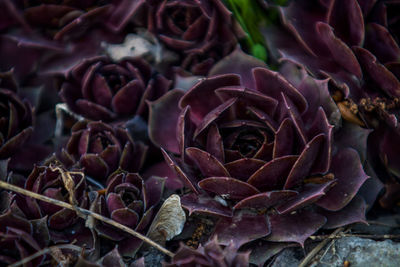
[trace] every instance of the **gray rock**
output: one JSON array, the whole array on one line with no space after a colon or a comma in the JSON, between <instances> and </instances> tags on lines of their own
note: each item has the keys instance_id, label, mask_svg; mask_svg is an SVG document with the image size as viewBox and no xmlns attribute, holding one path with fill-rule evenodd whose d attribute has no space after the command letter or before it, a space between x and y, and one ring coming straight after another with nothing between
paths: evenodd
<instances>
[{"instance_id":1,"label":"gray rock","mask_svg":"<svg viewBox=\"0 0 400 267\"><path fill-rule=\"evenodd\" d=\"M299 265L301 261L305 256L302 250L298 248L288 248L290 249L286 249L279 254L272 265L274 267L288 267L297 266Z\"/></svg>"},{"instance_id":2,"label":"gray rock","mask_svg":"<svg viewBox=\"0 0 400 267\"><path fill-rule=\"evenodd\" d=\"M327 246L319 253L309 265L314 267L343 266L343 263L347 260L350 264L351 267L357 267L380 266L388 267L392 266L396 267L400 266L400 243L397 243L390 240L380 241L355 237L345 237L335 240L333 243L329 242ZM273 267L294 266L298 266L304 256L299 249L288 249L284 251L277 257L272 265Z\"/></svg>"},{"instance_id":3,"label":"gray rock","mask_svg":"<svg viewBox=\"0 0 400 267\"><path fill-rule=\"evenodd\" d=\"M162 262L164 261L165 257L165 255L161 252L157 250L154 248L150 248L146 254L145 252L144 258L145 266L158 267L162 267Z\"/></svg>"},{"instance_id":4,"label":"gray rock","mask_svg":"<svg viewBox=\"0 0 400 267\"><path fill-rule=\"evenodd\" d=\"M373 234L377 235L390 234L395 235L400 234L400 214L396 215L391 214L389 215L385 215L381 216L375 220L373 221L375 222L368 225L359 223L352 226L352 232L367 234Z\"/></svg>"}]
</instances>

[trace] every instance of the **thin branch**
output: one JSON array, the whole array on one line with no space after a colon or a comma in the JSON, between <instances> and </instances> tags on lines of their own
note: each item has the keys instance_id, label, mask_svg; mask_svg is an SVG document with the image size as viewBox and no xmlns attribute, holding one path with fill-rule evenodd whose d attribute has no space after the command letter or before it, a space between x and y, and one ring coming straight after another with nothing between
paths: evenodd
<instances>
[{"instance_id":1,"label":"thin branch","mask_svg":"<svg viewBox=\"0 0 400 267\"><path fill-rule=\"evenodd\" d=\"M26 264L36 258L46 254L49 254L53 256L52 253L54 249L69 249L77 251L82 251L82 248L78 246L70 244L66 244L62 245L58 245L50 247L45 248L42 250L38 251L35 253L29 256L22 259L21 260L10 265L7 267L15 267Z\"/></svg>"},{"instance_id":2,"label":"thin branch","mask_svg":"<svg viewBox=\"0 0 400 267\"><path fill-rule=\"evenodd\" d=\"M338 239L344 237L358 237L362 238L379 239L393 239L400 238L400 234L383 234L379 235L371 234L351 234L341 233L341 234L333 236L328 235L324 235L310 236L310 239L315 240L334 239Z\"/></svg>"},{"instance_id":3,"label":"thin branch","mask_svg":"<svg viewBox=\"0 0 400 267\"><path fill-rule=\"evenodd\" d=\"M86 216L91 216L96 219L103 222L113 226L134 236L140 239L146 243L154 247L163 253L171 257L175 254L166 249L158 244L147 237L135 231L130 228L115 221L99 214L83 208L76 206L71 205L71 204L44 196L13 185L3 181L0 181L0 187L9 190L46 202L68 209L75 211L79 211L82 214Z\"/></svg>"},{"instance_id":4,"label":"thin branch","mask_svg":"<svg viewBox=\"0 0 400 267\"><path fill-rule=\"evenodd\" d=\"M335 236L340 232L344 230L344 228L342 227L337 229L327 238L322 241L312 250L307 255L302 261L299 265L298 267L304 267L308 265L308 264L323 247Z\"/></svg>"},{"instance_id":5,"label":"thin branch","mask_svg":"<svg viewBox=\"0 0 400 267\"><path fill-rule=\"evenodd\" d=\"M399 224L394 224L396 225L391 224L383 223L385 222L375 221L368 221L367 220L368 224L372 224L380 226L388 227L392 228L396 228L400 226Z\"/></svg>"}]
</instances>

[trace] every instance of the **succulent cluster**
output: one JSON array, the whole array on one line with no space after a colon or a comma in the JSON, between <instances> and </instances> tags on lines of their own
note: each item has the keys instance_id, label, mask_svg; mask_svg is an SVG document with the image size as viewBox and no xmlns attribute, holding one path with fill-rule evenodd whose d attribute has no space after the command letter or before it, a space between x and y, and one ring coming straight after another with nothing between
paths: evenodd
<instances>
[{"instance_id":1,"label":"succulent cluster","mask_svg":"<svg viewBox=\"0 0 400 267\"><path fill-rule=\"evenodd\" d=\"M323 0L264 1L208 0L4 0L0 1L0 212L0 265L19 264L26 266L180 266L262 266L276 251L275 247L304 246L311 235L349 225L366 222L366 212L376 209L394 212L400 200L399 120L400 96L400 1ZM170 250L169 257L157 254L145 238L131 235L133 230ZM266 248L260 257L260 244Z\"/></svg>"}]
</instances>

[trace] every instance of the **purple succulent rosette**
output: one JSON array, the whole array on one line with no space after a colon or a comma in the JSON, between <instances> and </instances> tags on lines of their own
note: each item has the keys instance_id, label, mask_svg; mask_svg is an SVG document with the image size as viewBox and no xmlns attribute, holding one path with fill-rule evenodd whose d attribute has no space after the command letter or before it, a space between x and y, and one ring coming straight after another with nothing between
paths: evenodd
<instances>
[{"instance_id":1,"label":"purple succulent rosette","mask_svg":"<svg viewBox=\"0 0 400 267\"><path fill-rule=\"evenodd\" d=\"M182 197L182 205L191 212L199 212L221 216L214 232L221 244L226 245L232 240L237 247L251 241L265 236L271 241L304 243L307 238L322 227L333 228L365 220L365 201L356 195L360 187L367 179L357 150L340 139L338 135L333 138L332 125L329 121L337 121L338 110L328 92L328 80L317 80L309 76L304 69L291 65L280 73L268 70L262 62L237 50L212 68L210 77L202 80L186 92L174 89L150 105L150 136L153 142L163 148L166 161L193 193ZM215 201L212 196L217 196L221 201Z\"/></svg>"},{"instance_id":2,"label":"purple succulent rosette","mask_svg":"<svg viewBox=\"0 0 400 267\"><path fill-rule=\"evenodd\" d=\"M395 10L400 9L400 4L395 1L356 1L329 0L324 2L318 1L292 1L288 7L280 8L281 25L268 27L265 31L268 45L278 58L295 62L305 66L318 77L330 77L337 88L341 90L345 97L357 104L363 118L361 124L365 124L369 127L378 127L377 117L392 127L396 126L397 120L395 115L399 106L398 101L400 94L400 64L397 59L400 57L399 38L395 25L399 18L398 14L386 11L390 9Z\"/></svg>"},{"instance_id":3,"label":"purple succulent rosette","mask_svg":"<svg viewBox=\"0 0 400 267\"><path fill-rule=\"evenodd\" d=\"M0 225L0 265L7 266L31 255L41 250L49 245L50 241L50 237L46 222L46 218L42 218L34 220L28 220L19 209L13 206L15 195L4 191L0 193L0 198L2 201L2 205L4 204L3 200L8 200L7 205L1 206ZM45 257L44 256L40 256L25 264L27 266L39 266L43 261Z\"/></svg>"},{"instance_id":4,"label":"purple succulent rosette","mask_svg":"<svg viewBox=\"0 0 400 267\"><path fill-rule=\"evenodd\" d=\"M33 130L33 110L29 102L18 95L18 88L14 79L12 71L0 73L0 159L5 159L11 157L18 152L19 149L25 144L32 134Z\"/></svg>"},{"instance_id":5,"label":"purple succulent rosette","mask_svg":"<svg viewBox=\"0 0 400 267\"><path fill-rule=\"evenodd\" d=\"M316 75L321 77L331 77L338 87L342 89L345 97L349 97L357 103L362 99L373 99L380 96L387 98L398 97L400 93L399 88L398 74L400 49L396 41L397 37L391 36L391 30L388 26L387 16L385 4L390 1L358 1L331 0L327 1L292 1L289 6L279 8L281 21L281 26L272 26L266 29L266 40L271 50L277 53L277 57L293 61L305 66Z\"/></svg>"},{"instance_id":6,"label":"purple succulent rosette","mask_svg":"<svg viewBox=\"0 0 400 267\"><path fill-rule=\"evenodd\" d=\"M396 1L356 1L329 0L331 1L292 1L288 7L279 8L281 21L281 26L273 26L266 29L266 40L270 48L279 58L305 65L311 72L320 77L330 77L337 88L341 90L346 101L354 102L357 108L353 114L362 118L354 122L367 127L378 129L371 136L369 143L369 153L374 170L382 181L391 185L399 182L399 176L391 170L400 168L396 160L398 152L397 146L387 146L387 136L395 137L399 135L398 121L400 89L400 53L399 40L400 3ZM395 203L387 200L393 197L385 196L382 205L388 208ZM390 195L399 194L392 190L385 190Z\"/></svg>"},{"instance_id":7,"label":"purple succulent rosette","mask_svg":"<svg viewBox=\"0 0 400 267\"><path fill-rule=\"evenodd\" d=\"M400 149L399 151L400 131L398 127L394 129L389 127L382 127L374 131L370 136L368 143L369 148L368 155L371 160L371 164L379 178L384 182L385 191L379 200L379 204L386 209L392 209L400 200L400 164L399 157Z\"/></svg>"},{"instance_id":8,"label":"purple succulent rosette","mask_svg":"<svg viewBox=\"0 0 400 267\"><path fill-rule=\"evenodd\" d=\"M183 244L181 244L178 250L175 254L170 263L165 263L162 265L166 267L187 266L207 266L212 267L216 266L237 267L244 267L249 266L249 252L238 252L236 248L232 244L224 248L219 245L216 238L214 238L206 243L204 246L200 246L195 250L190 248Z\"/></svg>"},{"instance_id":9,"label":"purple succulent rosette","mask_svg":"<svg viewBox=\"0 0 400 267\"><path fill-rule=\"evenodd\" d=\"M19 76L24 76L39 69L42 73L63 74L84 58L92 57L101 54L101 42L120 42L124 39L108 27L109 23L120 23L120 20L125 21L131 13L121 11L134 0L114 0L110 1L96 0L88 0L58 1L54 0L44 1L2 0L0 4L0 31L4 34L0 35L1 58L0 67L14 68Z\"/></svg>"},{"instance_id":10,"label":"purple succulent rosette","mask_svg":"<svg viewBox=\"0 0 400 267\"><path fill-rule=\"evenodd\" d=\"M100 23L107 13L110 12L111 5L105 5L103 1L94 0L82 1L44 1L23 1L19 0L15 1L5 0L1 4L2 9L6 15L0 19L1 30L15 27L23 29L25 35L28 34L50 40L62 40L66 38L75 38L81 35L88 30L88 28L96 24Z\"/></svg>"},{"instance_id":11,"label":"purple succulent rosette","mask_svg":"<svg viewBox=\"0 0 400 267\"><path fill-rule=\"evenodd\" d=\"M135 172L139 171L145 160L147 150L147 146L140 142L135 142L125 128L109 125L100 121L93 122L83 121L78 121L71 129L72 134L63 150L59 154L59 158L66 166L70 166L74 165L84 169L85 174L98 181L105 182L106 177L119 168L121 168L127 171Z\"/></svg>"},{"instance_id":12,"label":"purple succulent rosette","mask_svg":"<svg viewBox=\"0 0 400 267\"><path fill-rule=\"evenodd\" d=\"M48 232L50 241L54 244L67 243L74 242L75 245L87 247L85 254L95 254L96 248L96 238L91 230L85 226L85 220L80 217L76 212L47 202L40 201L36 199L17 194L11 201L7 201L9 207L14 213L31 221L43 221ZM25 181L24 189L31 191L35 193L68 203L72 202L77 206L85 209L89 209L88 187L83 173L69 173L72 180L68 183L73 185L73 197L69 188L65 185L62 176L61 167L47 166L35 166L30 174ZM20 184L22 180L11 178L9 182Z\"/></svg>"},{"instance_id":13,"label":"purple succulent rosette","mask_svg":"<svg viewBox=\"0 0 400 267\"><path fill-rule=\"evenodd\" d=\"M124 261L117 248L115 248L109 252L101 258L95 261L90 260L80 256L74 266L75 267L124 267L128 265L124 262ZM143 257L131 262L129 266L136 267L145 267L144 259Z\"/></svg>"},{"instance_id":14,"label":"purple succulent rosette","mask_svg":"<svg viewBox=\"0 0 400 267\"><path fill-rule=\"evenodd\" d=\"M107 57L101 56L83 60L83 61L72 68L67 75L66 81L63 84L60 94L62 99L68 106L73 111L88 119L94 120L113 121L130 118L136 115L140 115L145 116L147 111L146 100L154 100L161 96L169 89L170 83L166 78L159 74L154 75L151 67L146 61L141 58L131 58L123 60L119 62L113 62Z\"/></svg>"},{"instance_id":15,"label":"purple succulent rosette","mask_svg":"<svg viewBox=\"0 0 400 267\"><path fill-rule=\"evenodd\" d=\"M42 160L49 155L51 148L52 127L56 122L47 111L40 110L39 100L42 95L41 86L19 87L15 75L14 68L9 71L0 73L0 160L6 159L10 159L9 168L14 171L29 173L32 169L34 164ZM47 126L47 131L40 127L44 124Z\"/></svg>"},{"instance_id":16,"label":"purple succulent rosette","mask_svg":"<svg viewBox=\"0 0 400 267\"><path fill-rule=\"evenodd\" d=\"M164 186L164 178L154 176L149 178L145 181L136 173L130 173L120 169L108 176L107 183L107 187L105 193L100 195L95 199L94 210L100 214L137 231L145 234L153 219L156 213L156 205L160 202ZM119 253L124 256L133 258L142 243L142 241L122 231L100 222L94 226L98 234L117 243Z\"/></svg>"},{"instance_id":17,"label":"purple succulent rosette","mask_svg":"<svg viewBox=\"0 0 400 267\"><path fill-rule=\"evenodd\" d=\"M76 223L79 217L74 211L45 202L39 201L35 199L21 196L17 200L18 205L27 217L31 219L39 219L48 216L48 224L50 228L57 230L62 230ZM70 202L70 194L67 188L65 187L61 172L50 167L46 166L35 166L25 182L25 189L33 192L39 194L68 203ZM85 177L81 174L71 174L74 185L74 196L76 201L76 205L83 208L87 208L89 203L87 196L87 186Z\"/></svg>"},{"instance_id":18,"label":"purple succulent rosette","mask_svg":"<svg viewBox=\"0 0 400 267\"><path fill-rule=\"evenodd\" d=\"M181 55L180 66L196 75L206 75L215 62L231 52L237 44L237 38L239 35L239 27L234 20L230 11L226 8L221 0L207 0L203 1L187 0L183 1L169 0L156 0L152 1L147 1L146 9L147 15L144 20L145 27L167 46L171 50L175 51Z\"/></svg>"}]
</instances>

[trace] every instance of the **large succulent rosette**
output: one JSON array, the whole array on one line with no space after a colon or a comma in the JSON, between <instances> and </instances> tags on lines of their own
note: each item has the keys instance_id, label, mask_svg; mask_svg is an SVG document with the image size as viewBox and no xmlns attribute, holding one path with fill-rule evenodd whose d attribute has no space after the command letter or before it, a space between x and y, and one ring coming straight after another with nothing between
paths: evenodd
<instances>
[{"instance_id":1,"label":"large succulent rosette","mask_svg":"<svg viewBox=\"0 0 400 267\"><path fill-rule=\"evenodd\" d=\"M397 42L396 27L391 27L398 19L398 14L388 18L385 5L389 4L389 9L396 9L396 2L384 1L356 1L329 0L331 1L292 1L288 7L279 8L281 25L266 28L266 40L271 50L277 57L293 61L304 65L317 76L331 77L336 86L342 90L344 97L348 97L357 104L363 104L365 113L375 108L377 112L383 113L396 105L390 101L400 96L399 65L400 48ZM387 115L381 114L389 122L394 119ZM387 105L385 106L379 105L378 101Z\"/></svg>"},{"instance_id":2,"label":"large succulent rosette","mask_svg":"<svg viewBox=\"0 0 400 267\"><path fill-rule=\"evenodd\" d=\"M226 8L221 0L211 0L201 1L187 0L183 1L167 0L156 0L152 1L147 1L146 7L147 15L144 20L147 28L150 32L154 34L170 49L177 52L181 55L181 65L184 69L188 70L197 75L206 75L214 63L224 56L231 52L237 44L237 38L239 31L239 27L234 20L230 11Z\"/></svg>"},{"instance_id":3,"label":"large succulent rosette","mask_svg":"<svg viewBox=\"0 0 400 267\"><path fill-rule=\"evenodd\" d=\"M26 99L22 99L18 94L18 89L11 71L3 73L0 73L0 159L5 159L13 156L26 142L32 134L33 130L33 111L31 105Z\"/></svg>"},{"instance_id":4,"label":"large succulent rosette","mask_svg":"<svg viewBox=\"0 0 400 267\"><path fill-rule=\"evenodd\" d=\"M96 120L110 121L132 117L135 115L145 115L147 110L145 100L154 100L165 93L169 88L170 82L160 74L154 74L149 64L141 58L131 58L117 62L112 62L112 60L106 57L101 56L83 60L82 62L73 67L67 75L67 78L63 85L60 93L61 97L71 110L89 119Z\"/></svg>"},{"instance_id":5,"label":"large succulent rosette","mask_svg":"<svg viewBox=\"0 0 400 267\"><path fill-rule=\"evenodd\" d=\"M156 176L151 177L145 181L136 173L130 173L119 169L108 177L107 182L107 187L104 194L99 195L95 200L94 206L94 210L100 214L139 232L145 234L153 219L156 213L156 205L160 202L164 186L164 179ZM95 227L96 231L102 236L117 243L118 249L122 256L133 257L142 244L142 241L118 229L111 227L110 225L99 222Z\"/></svg>"},{"instance_id":6,"label":"large succulent rosette","mask_svg":"<svg viewBox=\"0 0 400 267\"><path fill-rule=\"evenodd\" d=\"M143 165L147 150L147 146L140 142L135 142L132 137L126 129L121 127L108 125L100 121L93 122L83 121L78 121L71 129L71 135L65 147L58 156L63 163L69 167L74 165L84 169L85 174L98 181L105 182L107 176L119 168L129 171L137 172Z\"/></svg>"},{"instance_id":7,"label":"large succulent rosette","mask_svg":"<svg viewBox=\"0 0 400 267\"><path fill-rule=\"evenodd\" d=\"M398 136L399 130L397 126L398 122L400 89L400 65L399 30L399 11L400 5L398 1L355 1L329 0L331 1L292 1L288 7L280 8L281 25L268 27L266 31L266 40L271 50L277 57L305 65L314 74L321 77L330 77L343 96L337 99L342 110L343 116L354 123L379 130L372 134L369 143L371 162L377 175L393 189L392 185L399 179L391 170L399 167L392 155L397 155L397 146L387 146L387 136ZM390 207L394 202L384 200L383 206Z\"/></svg>"},{"instance_id":8,"label":"large succulent rosette","mask_svg":"<svg viewBox=\"0 0 400 267\"><path fill-rule=\"evenodd\" d=\"M365 202L355 194L368 177L364 172L358 152L350 140L341 140L340 136L346 139L346 135L333 136L331 120L337 122L339 113L327 90L328 80L317 80L308 76L304 70L291 65L284 68L282 74L267 69L263 63L237 50L219 63L211 71L211 76L200 81L187 92L173 90L150 105L150 138L168 152L164 152L165 159L186 185L193 193L182 197L182 203L188 210L212 214L222 217L216 226L215 232L221 244L228 245L232 239L237 247L247 242L265 236L271 241L302 243L321 227L332 228L364 220ZM179 159L172 154L180 155Z\"/></svg>"},{"instance_id":9,"label":"large succulent rosette","mask_svg":"<svg viewBox=\"0 0 400 267\"><path fill-rule=\"evenodd\" d=\"M243 252L239 253L232 243L229 247L222 248L219 244L216 239L209 240L204 246L200 246L195 250L186 246L182 244L169 263L164 264L165 267L188 266L230 267L244 267L249 266L249 253Z\"/></svg>"}]
</instances>

